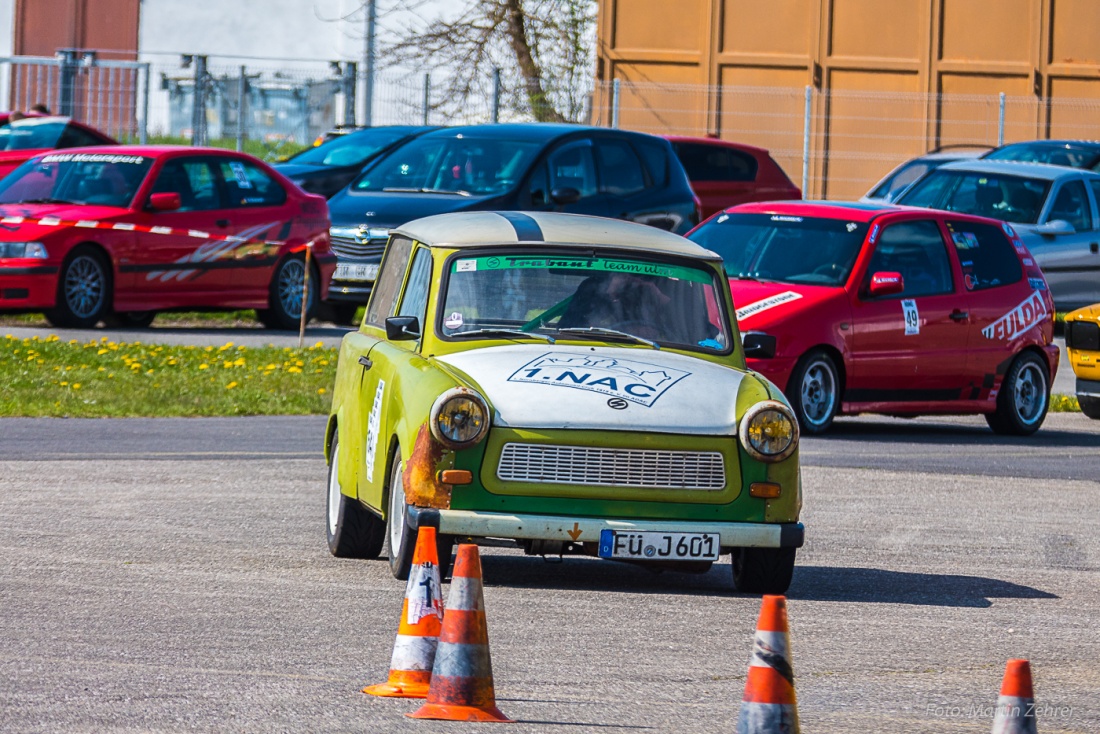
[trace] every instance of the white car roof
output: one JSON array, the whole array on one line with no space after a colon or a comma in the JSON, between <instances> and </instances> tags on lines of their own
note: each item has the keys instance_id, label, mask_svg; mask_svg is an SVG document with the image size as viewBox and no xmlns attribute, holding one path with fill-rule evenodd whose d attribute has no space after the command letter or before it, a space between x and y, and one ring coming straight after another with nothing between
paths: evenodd
<instances>
[{"instance_id":1,"label":"white car roof","mask_svg":"<svg viewBox=\"0 0 1100 734\"><path fill-rule=\"evenodd\" d=\"M521 243L538 245L542 244L586 249L601 246L683 256L712 261L721 261L720 256L680 236L649 226L631 222L583 215L545 212L487 211L440 214L414 220L392 230L431 247L461 248L477 246L507 246Z\"/></svg>"},{"instance_id":2,"label":"white car roof","mask_svg":"<svg viewBox=\"0 0 1100 734\"><path fill-rule=\"evenodd\" d=\"M988 160L976 160L974 161L958 161L942 165L939 170L949 171L955 170L1036 178L1051 181L1067 178L1091 178L1100 179L1100 174L1091 171L1041 163Z\"/></svg>"}]
</instances>

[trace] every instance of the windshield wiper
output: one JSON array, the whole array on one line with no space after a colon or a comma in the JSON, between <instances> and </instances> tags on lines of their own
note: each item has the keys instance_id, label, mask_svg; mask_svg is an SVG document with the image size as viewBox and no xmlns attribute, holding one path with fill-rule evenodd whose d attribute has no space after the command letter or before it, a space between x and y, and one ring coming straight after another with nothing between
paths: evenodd
<instances>
[{"instance_id":1,"label":"windshield wiper","mask_svg":"<svg viewBox=\"0 0 1100 734\"><path fill-rule=\"evenodd\" d=\"M531 332L526 332L515 329L491 328L486 328L455 333L450 335L451 338L463 338L473 336L484 336L493 335L510 336L518 338L532 338L544 340L553 345L556 341L554 338L544 334Z\"/></svg>"},{"instance_id":2,"label":"windshield wiper","mask_svg":"<svg viewBox=\"0 0 1100 734\"><path fill-rule=\"evenodd\" d=\"M20 201L19 203L31 203L38 204L36 203L51 204L77 204L80 202L76 202L62 199L52 198L35 198L33 199L25 199Z\"/></svg>"},{"instance_id":3,"label":"windshield wiper","mask_svg":"<svg viewBox=\"0 0 1100 734\"><path fill-rule=\"evenodd\" d=\"M423 193L444 194L464 196L471 196L470 192L463 190L449 190L430 188L400 187L386 187L382 189L383 192L406 193Z\"/></svg>"},{"instance_id":4,"label":"windshield wiper","mask_svg":"<svg viewBox=\"0 0 1100 734\"><path fill-rule=\"evenodd\" d=\"M570 333L599 336L622 339L631 341L649 346L654 349L660 350L661 346L657 342L626 332L611 329L595 327L578 328L567 328L558 328L559 333Z\"/></svg>"}]
</instances>

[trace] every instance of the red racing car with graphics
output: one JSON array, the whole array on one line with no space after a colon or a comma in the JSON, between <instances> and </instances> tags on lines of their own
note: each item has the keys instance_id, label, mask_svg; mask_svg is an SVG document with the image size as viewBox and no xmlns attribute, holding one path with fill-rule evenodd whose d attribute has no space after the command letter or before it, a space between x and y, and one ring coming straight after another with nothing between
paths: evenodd
<instances>
[{"instance_id":1,"label":"red racing car with graphics","mask_svg":"<svg viewBox=\"0 0 1100 734\"><path fill-rule=\"evenodd\" d=\"M88 328L102 321L118 325L147 326L159 310L256 309L260 320L270 328L297 329L302 306L307 255L310 263L308 299L311 312L325 295L336 263L329 245L329 218L325 198L308 194L252 156L225 150L164 146L105 146L57 151L32 158L0 182L0 312L44 311L52 325Z\"/></svg>"},{"instance_id":2,"label":"red racing car with graphics","mask_svg":"<svg viewBox=\"0 0 1100 734\"><path fill-rule=\"evenodd\" d=\"M866 412L900 415L981 413L997 433L1026 435L1038 430L1045 417L1059 353L1053 342L1053 300L1039 268L1009 223L956 213L883 205L812 202L772 202L734 206L702 223L687 237L724 257L749 366L784 389L806 434L827 431L836 415Z\"/></svg>"}]
</instances>

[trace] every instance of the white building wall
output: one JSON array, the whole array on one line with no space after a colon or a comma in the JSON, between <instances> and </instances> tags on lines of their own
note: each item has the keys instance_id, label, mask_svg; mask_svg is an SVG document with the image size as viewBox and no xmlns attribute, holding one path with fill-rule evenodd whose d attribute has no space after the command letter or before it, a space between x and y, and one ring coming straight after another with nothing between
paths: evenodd
<instances>
[{"instance_id":1,"label":"white building wall","mask_svg":"<svg viewBox=\"0 0 1100 734\"><path fill-rule=\"evenodd\" d=\"M15 0L0 0L0 57L10 57L14 50L14 32ZM10 109L10 82L9 65L3 65L0 69L0 108L6 110Z\"/></svg>"}]
</instances>

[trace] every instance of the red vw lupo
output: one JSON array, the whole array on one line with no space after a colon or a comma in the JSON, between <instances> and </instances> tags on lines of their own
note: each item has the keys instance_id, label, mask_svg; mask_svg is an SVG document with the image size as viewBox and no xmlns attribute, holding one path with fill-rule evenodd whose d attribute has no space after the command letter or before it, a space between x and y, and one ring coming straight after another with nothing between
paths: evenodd
<instances>
[{"instance_id":1,"label":"red vw lupo","mask_svg":"<svg viewBox=\"0 0 1100 734\"><path fill-rule=\"evenodd\" d=\"M1043 275L1009 224L955 213L893 206L810 202L773 202L734 206L701 224L687 237L724 257L749 365L785 390L805 433L819 433L828 429L836 415L869 412L901 415L982 413L995 432L1024 435L1036 432L1045 417L1059 354L1053 338L1053 302Z\"/></svg>"},{"instance_id":2,"label":"red vw lupo","mask_svg":"<svg viewBox=\"0 0 1100 734\"><path fill-rule=\"evenodd\" d=\"M135 326L148 325L158 311L188 309L257 309L262 323L273 328L297 328L302 303L306 247L312 246L310 308L324 296L336 262L329 246L328 207L323 197L308 194L252 156L225 150L176 147L103 146L55 151L31 159L0 181L0 312L43 311L55 326L92 327L102 320Z\"/></svg>"}]
</instances>

